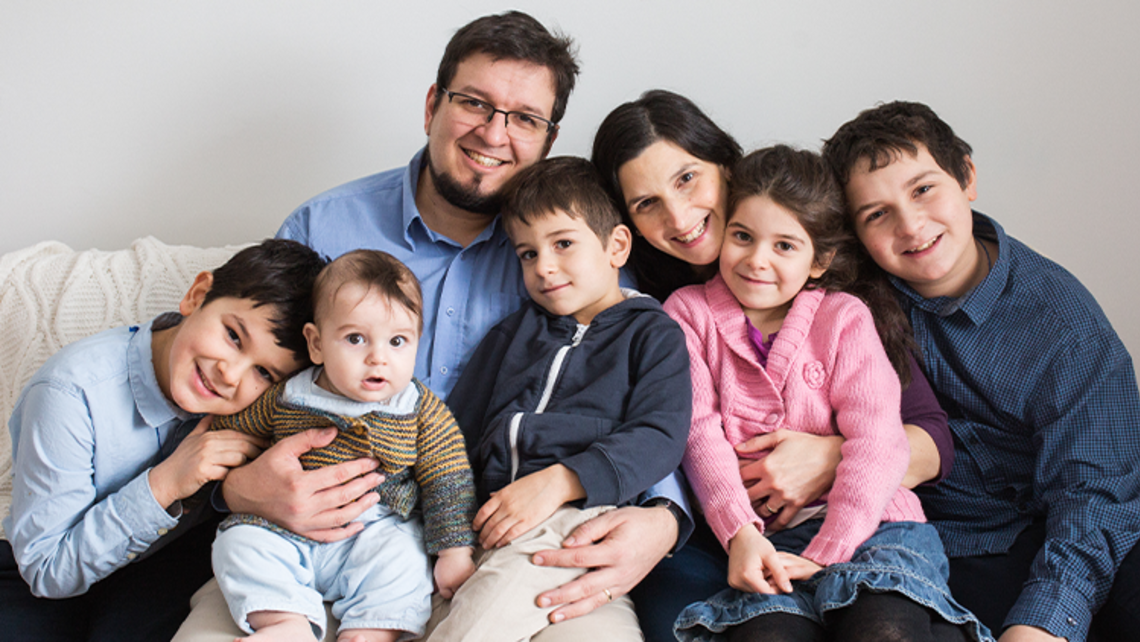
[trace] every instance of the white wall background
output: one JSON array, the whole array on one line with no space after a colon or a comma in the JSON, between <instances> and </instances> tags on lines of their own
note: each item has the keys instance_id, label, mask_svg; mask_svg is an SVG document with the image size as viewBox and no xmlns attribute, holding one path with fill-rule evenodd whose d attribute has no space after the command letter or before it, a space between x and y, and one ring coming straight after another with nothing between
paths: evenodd
<instances>
[{"instance_id":1,"label":"white wall background","mask_svg":"<svg viewBox=\"0 0 1140 642\"><path fill-rule=\"evenodd\" d=\"M0 253L54 238L77 248L119 249L143 234L171 243L217 245L270 237L290 210L312 195L351 179L404 164L423 142L423 103L444 46L455 29L477 16L518 7L577 38L584 70L553 153L587 155L595 127L610 109L652 87L670 88L692 98L748 148L779 141L814 147L844 121L879 101L906 99L928 102L974 147L979 174L979 209L997 217L1009 232L1071 269L1095 294L1134 355L1140 355L1140 279L1134 246L1140 235L1136 198L1140 172L1140 4L1123 0L1082 3L1060 0L926 2L913 0L692 2L671 0L594 2L537 0L511 5L479 0L432 2L253 0L99 0L0 0Z\"/></svg>"}]
</instances>

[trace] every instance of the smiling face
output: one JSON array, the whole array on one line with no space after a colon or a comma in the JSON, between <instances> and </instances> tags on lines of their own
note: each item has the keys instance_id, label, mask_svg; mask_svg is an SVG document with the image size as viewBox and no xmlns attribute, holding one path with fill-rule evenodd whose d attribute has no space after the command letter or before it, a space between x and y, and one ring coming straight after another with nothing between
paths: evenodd
<instances>
[{"instance_id":1,"label":"smiling face","mask_svg":"<svg viewBox=\"0 0 1140 642\"><path fill-rule=\"evenodd\" d=\"M597 314L623 300L619 284L619 270L629 257L631 234L625 225L616 225L605 245L581 218L571 217L560 210L543 216L535 216L529 224L516 221L509 224L509 232L522 266L525 285L532 299L550 313L561 316L574 316L578 323L588 325Z\"/></svg>"},{"instance_id":2,"label":"smiling face","mask_svg":"<svg viewBox=\"0 0 1140 642\"><path fill-rule=\"evenodd\" d=\"M725 173L720 166L699 159L669 141L660 140L647 147L639 156L621 166L618 171L623 198L631 220L641 235L657 249L695 266L709 265L717 259L724 235L726 202L728 192Z\"/></svg>"},{"instance_id":3,"label":"smiling face","mask_svg":"<svg viewBox=\"0 0 1140 642\"><path fill-rule=\"evenodd\" d=\"M304 327L312 361L324 367L316 382L323 389L356 401L373 403L386 401L409 385L413 376L419 336L417 318L404 307L391 301L363 283L350 282L342 285L318 320Z\"/></svg>"},{"instance_id":4,"label":"smiling face","mask_svg":"<svg viewBox=\"0 0 1140 642\"><path fill-rule=\"evenodd\" d=\"M819 278L825 270L815 263L815 251L810 237L795 215L766 196L751 196L740 202L726 228L724 244L720 256L720 274L752 323L765 334L778 330L793 300L810 278Z\"/></svg>"},{"instance_id":5,"label":"smiling face","mask_svg":"<svg viewBox=\"0 0 1140 642\"><path fill-rule=\"evenodd\" d=\"M969 177L965 187L938 165L925 147L919 145L917 155L899 152L889 164L871 172L869 160L863 159L853 168L845 191L857 235L877 264L889 273L905 281L923 297L962 296L984 278L987 267L974 239L971 203L976 197L976 177L973 164L969 163Z\"/></svg>"},{"instance_id":6,"label":"smiling face","mask_svg":"<svg viewBox=\"0 0 1140 642\"><path fill-rule=\"evenodd\" d=\"M493 215L499 210L499 192L506 181L521 169L536 162L545 156L556 133L533 140L514 140L503 114L495 113L489 123L474 119L433 85L428 93L425 109L425 130L428 136L428 172L423 177L434 190L454 207L472 212ZM550 120L555 98L553 73L548 68L519 60L494 60L486 54L476 53L460 62L448 90L481 99L501 110L527 112Z\"/></svg>"},{"instance_id":7,"label":"smiling face","mask_svg":"<svg viewBox=\"0 0 1140 642\"><path fill-rule=\"evenodd\" d=\"M253 300L222 297L203 305L203 300L212 280L210 273L201 273L180 304L180 311L185 317L177 327L155 333L152 345L157 383L166 397L186 412L228 415L246 408L273 383L286 378L302 366L291 351L278 345L273 334L275 307L271 305L254 306Z\"/></svg>"}]
</instances>

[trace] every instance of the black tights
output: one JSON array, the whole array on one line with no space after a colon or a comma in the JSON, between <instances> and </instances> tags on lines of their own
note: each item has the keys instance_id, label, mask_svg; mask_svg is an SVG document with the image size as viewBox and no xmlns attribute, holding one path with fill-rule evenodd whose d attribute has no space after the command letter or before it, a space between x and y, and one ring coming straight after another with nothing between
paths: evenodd
<instances>
[{"instance_id":1,"label":"black tights","mask_svg":"<svg viewBox=\"0 0 1140 642\"><path fill-rule=\"evenodd\" d=\"M851 606L829 613L827 630L806 617L783 613L775 613L758 616L728 631L728 642L966 642L967 638L963 628L945 621L936 613L900 594L863 592Z\"/></svg>"}]
</instances>

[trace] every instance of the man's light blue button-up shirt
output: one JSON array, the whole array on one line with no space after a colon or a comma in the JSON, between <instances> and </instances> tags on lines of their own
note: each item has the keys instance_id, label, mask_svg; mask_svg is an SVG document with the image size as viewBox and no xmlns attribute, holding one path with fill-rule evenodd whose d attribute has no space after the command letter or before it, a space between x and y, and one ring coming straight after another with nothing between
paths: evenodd
<instances>
[{"instance_id":1,"label":"man's light blue button-up shirt","mask_svg":"<svg viewBox=\"0 0 1140 642\"><path fill-rule=\"evenodd\" d=\"M21 393L9 422L13 446L14 474L13 504L3 524L24 578L36 596L62 598L84 593L95 582L142 556L179 523L152 495L147 471L175 446L195 424L197 417L185 414L166 400L158 386L151 358L151 322L142 326L109 330L66 346L46 362Z\"/></svg>"},{"instance_id":2,"label":"man's light blue button-up shirt","mask_svg":"<svg viewBox=\"0 0 1140 642\"><path fill-rule=\"evenodd\" d=\"M302 204L285 221L276 236L301 242L330 259L359 248L383 250L406 264L419 279L424 296L424 331L419 344L415 375L441 398L446 400L476 346L493 326L520 306L528 296L523 281L520 263L498 217L466 248L428 228L415 205L415 195L424 154L421 148L407 166L359 179L328 191ZM680 482L672 475L648 490L649 497L668 497L688 510L688 503ZM681 543L688 537L692 523L681 525Z\"/></svg>"},{"instance_id":3,"label":"man's light blue button-up shirt","mask_svg":"<svg viewBox=\"0 0 1140 642\"><path fill-rule=\"evenodd\" d=\"M429 229L416 209L415 196L423 150L415 155L408 166L359 179L326 192L304 203L285 220L277 236L302 242L331 260L354 249L376 249L389 253L409 267L419 280L424 296L424 332L420 340L415 375L441 398L446 399L475 347L490 328L509 313L519 308L527 297L517 256L497 217L467 248Z\"/></svg>"}]
</instances>

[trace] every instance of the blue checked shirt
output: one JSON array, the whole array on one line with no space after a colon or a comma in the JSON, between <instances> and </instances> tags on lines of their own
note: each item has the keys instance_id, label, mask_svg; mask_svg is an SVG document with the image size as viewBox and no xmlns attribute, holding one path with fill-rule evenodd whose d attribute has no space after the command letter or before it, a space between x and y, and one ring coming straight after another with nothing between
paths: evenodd
<instances>
[{"instance_id":1,"label":"blue checked shirt","mask_svg":"<svg viewBox=\"0 0 1140 642\"><path fill-rule=\"evenodd\" d=\"M927 375L949 417L956 450L955 466L939 486L917 488L931 523L938 528L950 558L1006 552L1020 532L1036 519L1045 519L1048 539L1032 564L1029 578L1005 623L1037 626L1073 642L1084 641L1092 616L1105 600L1118 566L1140 536L1140 397L1131 357L1090 293L1068 271L1008 236L994 220L975 212L975 236L996 242L1000 248L988 275L974 290L960 298L924 299L902 281L894 280L922 351Z\"/></svg>"}]
</instances>

